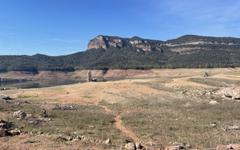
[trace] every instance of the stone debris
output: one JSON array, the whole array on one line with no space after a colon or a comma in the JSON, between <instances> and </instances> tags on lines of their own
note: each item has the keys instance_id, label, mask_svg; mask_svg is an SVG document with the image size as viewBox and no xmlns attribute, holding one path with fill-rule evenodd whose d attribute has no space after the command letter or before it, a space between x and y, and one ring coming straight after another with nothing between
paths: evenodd
<instances>
[{"instance_id":1,"label":"stone debris","mask_svg":"<svg viewBox=\"0 0 240 150\"><path fill-rule=\"evenodd\" d=\"M231 144L227 145L218 145L216 149L217 150L240 150L240 144Z\"/></svg>"},{"instance_id":2,"label":"stone debris","mask_svg":"<svg viewBox=\"0 0 240 150\"><path fill-rule=\"evenodd\" d=\"M7 131L12 135L10 136L13 136L20 135L21 133L22 132L18 129L16 128L12 130Z\"/></svg>"},{"instance_id":3,"label":"stone debris","mask_svg":"<svg viewBox=\"0 0 240 150\"><path fill-rule=\"evenodd\" d=\"M177 142L174 143L170 146L168 146L164 149L167 150L186 150L191 148L191 145L190 144L182 143L175 143Z\"/></svg>"},{"instance_id":4,"label":"stone debris","mask_svg":"<svg viewBox=\"0 0 240 150\"><path fill-rule=\"evenodd\" d=\"M124 147L126 150L146 150L146 148L140 143L136 143L129 141L125 141L127 142Z\"/></svg>"},{"instance_id":5,"label":"stone debris","mask_svg":"<svg viewBox=\"0 0 240 150\"><path fill-rule=\"evenodd\" d=\"M231 131L236 130L240 130L240 126L238 125L229 125L231 126L226 126L224 129L224 131Z\"/></svg>"},{"instance_id":6,"label":"stone debris","mask_svg":"<svg viewBox=\"0 0 240 150\"><path fill-rule=\"evenodd\" d=\"M206 89L180 89L176 88L179 90L180 90L179 93L187 96L192 96L196 97L201 96L210 96L214 95L215 91L215 89L208 90Z\"/></svg>"},{"instance_id":7,"label":"stone debris","mask_svg":"<svg viewBox=\"0 0 240 150\"><path fill-rule=\"evenodd\" d=\"M27 114L27 113L21 110L17 111L13 113L13 117L18 119L22 119L26 118Z\"/></svg>"},{"instance_id":8,"label":"stone debris","mask_svg":"<svg viewBox=\"0 0 240 150\"><path fill-rule=\"evenodd\" d=\"M126 150L136 150L136 147L134 143L132 142L128 142L130 143L125 144L125 146L124 146Z\"/></svg>"},{"instance_id":9,"label":"stone debris","mask_svg":"<svg viewBox=\"0 0 240 150\"><path fill-rule=\"evenodd\" d=\"M1 127L0 132L0 137L2 137L11 136L11 135L8 131L7 129L2 129Z\"/></svg>"},{"instance_id":10,"label":"stone debris","mask_svg":"<svg viewBox=\"0 0 240 150\"><path fill-rule=\"evenodd\" d=\"M57 104L53 109L54 110L77 110L77 106L73 105L61 105Z\"/></svg>"},{"instance_id":11,"label":"stone debris","mask_svg":"<svg viewBox=\"0 0 240 150\"><path fill-rule=\"evenodd\" d=\"M52 121L52 118L46 117L49 115L44 114L40 114L40 116L37 116L37 117L31 114L27 114L27 118L26 116L25 118L29 124L33 124L36 125L40 123L41 122L47 122Z\"/></svg>"},{"instance_id":12,"label":"stone debris","mask_svg":"<svg viewBox=\"0 0 240 150\"><path fill-rule=\"evenodd\" d=\"M8 129L11 128L12 124L9 122L2 120L0 120L0 128L4 129Z\"/></svg>"},{"instance_id":13,"label":"stone debris","mask_svg":"<svg viewBox=\"0 0 240 150\"><path fill-rule=\"evenodd\" d=\"M240 87L230 87L221 89L217 92L218 95L222 95L221 96L226 98L230 98L234 100L240 100Z\"/></svg>"},{"instance_id":14,"label":"stone debris","mask_svg":"<svg viewBox=\"0 0 240 150\"><path fill-rule=\"evenodd\" d=\"M13 124L9 122L2 120L0 120L0 137L13 136L15 136L21 134L21 131L20 130L16 128L17 129L12 129Z\"/></svg>"},{"instance_id":15,"label":"stone debris","mask_svg":"<svg viewBox=\"0 0 240 150\"><path fill-rule=\"evenodd\" d=\"M144 146L140 143L135 143L136 150L145 150Z\"/></svg>"},{"instance_id":16,"label":"stone debris","mask_svg":"<svg viewBox=\"0 0 240 150\"><path fill-rule=\"evenodd\" d=\"M108 138L107 140L101 140L96 138L92 138L81 135L82 136L78 135L70 135L72 136L66 135L59 135L56 139L57 141L62 142L72 142L81 141L83 143L92 144L90 143L94 144L109 145L113 144L112 143L111 139Z\"/></svg>"},{"instance_id":17,"label":"stone debris","mask_svg":"<svg viewBox=\"0 0 240 150\"><path fill-rule=\"evenodd\" d=\"M47 118L48 116L47 111L44 109L42 109L40 116L44 118Z\"/></svg>"}]
</instances>

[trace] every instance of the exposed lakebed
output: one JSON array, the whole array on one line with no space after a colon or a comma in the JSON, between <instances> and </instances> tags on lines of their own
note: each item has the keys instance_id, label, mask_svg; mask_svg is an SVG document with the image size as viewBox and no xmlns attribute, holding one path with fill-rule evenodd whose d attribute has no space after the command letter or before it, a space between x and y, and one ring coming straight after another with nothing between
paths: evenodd
<instances>
[{"instance_id":1,"label":"exposed lakebed","mask_svg":"<svg viewBox=\"0 0 240 150\"><path fill-rule=\"evenodd\" d=\"M49 87L61 85L73 84L76 83L82 82L84 81L70 79L66 79L62 80L63 79L46 80L36 80L20 79L2 78L0 80L0 87L3 88L21 88L25 89L32 88L38 88Z\"/></svg>"}]
</instances>

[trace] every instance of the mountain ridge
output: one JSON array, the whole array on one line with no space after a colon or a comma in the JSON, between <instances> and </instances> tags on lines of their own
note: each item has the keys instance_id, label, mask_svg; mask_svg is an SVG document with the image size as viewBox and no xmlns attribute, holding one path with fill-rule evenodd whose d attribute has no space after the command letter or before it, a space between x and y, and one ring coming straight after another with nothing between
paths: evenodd
<instances>
[{"instance_id":1,"label":"mountain ridge","mask_svg":"<svg viewBox=\"0 0 240 150\"><path fill-rule=\"evenodd\" d=\"M163 68L198 68L221 67L240 67L240 38L228 37L216 37L192 35L185 35L174 39L163 41L159 40L147 39L139 37L125 38L117 36L110 36L100 35L89 41L88 48L86 51L60 56L49 56L41 54L37 54L30 56L26 55L0 56L0 71L37 71L41 70L62 71L72 71L80 69L100 69L104 68L121 69L140 69Z\"/></svg>"}]
</instances>

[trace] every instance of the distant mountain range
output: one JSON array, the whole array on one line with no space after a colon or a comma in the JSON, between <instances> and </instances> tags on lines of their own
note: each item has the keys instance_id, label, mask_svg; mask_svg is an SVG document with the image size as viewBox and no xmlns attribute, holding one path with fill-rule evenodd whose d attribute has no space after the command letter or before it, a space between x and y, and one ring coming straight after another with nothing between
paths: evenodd
<instances>
[{"instance_id":1,"label":"distant mountain range","mask_svg":"<svg viewBox=\"0 0 240 150\"><path fill-rule=\"evenodd\" d=\"M139 69L162 68L195 68L226 67L240 67L240 38L224 37L212 37L191 35L187 35L171 40L164 41L156 40L151 40L138 37L125 38L114 36L104 36L100 35L91 40L88 45L88 49L86 51L63 56L50 56L39 54L31 56L22 55L20 56L0 56L0 71L28 71L35 72L43 70L48 71L72 71L80 69Z\"/></svg>"}]
</instances>

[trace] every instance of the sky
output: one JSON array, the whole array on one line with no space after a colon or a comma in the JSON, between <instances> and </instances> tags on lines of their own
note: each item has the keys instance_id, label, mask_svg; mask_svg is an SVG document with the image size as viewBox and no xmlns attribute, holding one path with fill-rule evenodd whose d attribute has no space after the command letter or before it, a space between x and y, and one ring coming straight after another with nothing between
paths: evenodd
<instances>
[{"instance_id":1,"label":"sky","mask_svg":"<svg viewBox=\"0 0 240 150\"><path fill-rule=\"evenodd\" d=\"M191 34L213 36L225 36L240 37L240 0L0 0L0 55L33 55L37 53L45 54L55 56L68 54L86 50L88 41L98 35L110 35L128 37L139 36L144 38L164 40L171 39L187 34Z\"/></svg>"}]
</instances>

